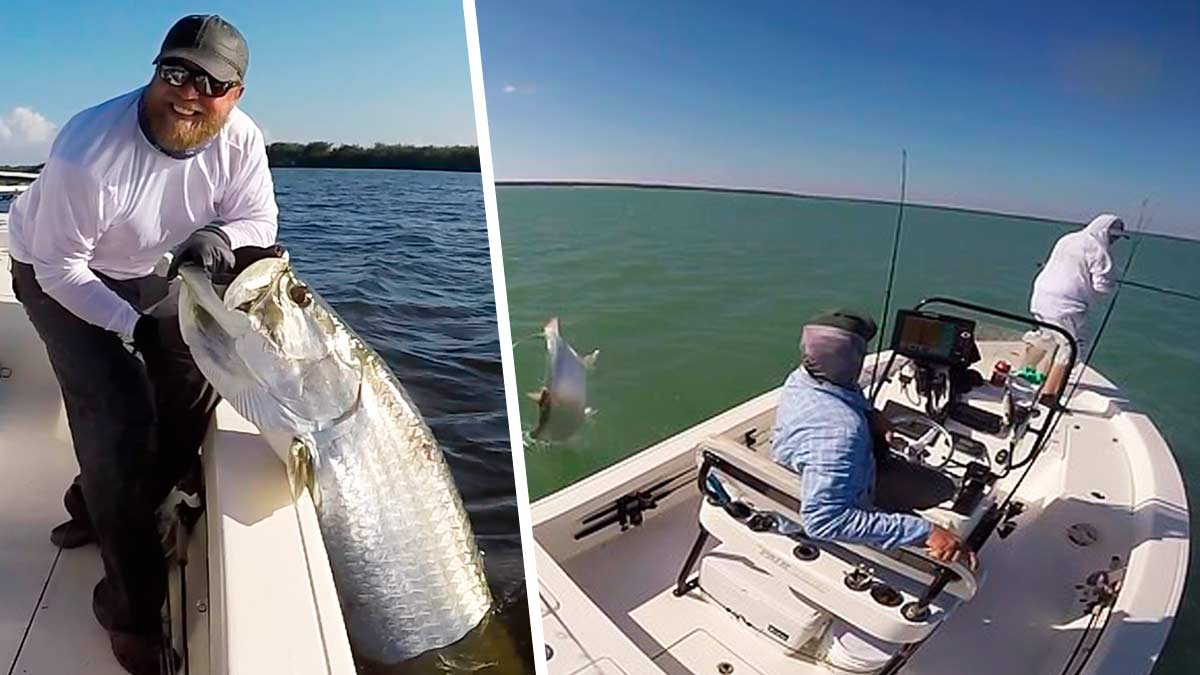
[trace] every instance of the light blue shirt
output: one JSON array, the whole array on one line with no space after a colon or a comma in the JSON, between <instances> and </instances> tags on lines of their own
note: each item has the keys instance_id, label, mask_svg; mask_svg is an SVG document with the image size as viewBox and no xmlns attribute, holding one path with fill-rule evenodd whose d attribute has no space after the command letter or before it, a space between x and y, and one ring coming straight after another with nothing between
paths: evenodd
<instances>
[{"instance_id":1,"label":"light blue shirt","mask_svg":"<svg viewBox=\"0 0 1200 675\"><path fill-rule=\"evenodd\" d=\"M907 545L923 545L931 531L930 523L916 516L875 511L871 506L875 474L872 437L867 416L870 405L858 388L847 388L814 378L801 367L790 374L784 385L776 413L772 459L801 475L802 497L800 520L806 534L814 539L869 544L885 548Z\"/></svg>"}]
</instances>

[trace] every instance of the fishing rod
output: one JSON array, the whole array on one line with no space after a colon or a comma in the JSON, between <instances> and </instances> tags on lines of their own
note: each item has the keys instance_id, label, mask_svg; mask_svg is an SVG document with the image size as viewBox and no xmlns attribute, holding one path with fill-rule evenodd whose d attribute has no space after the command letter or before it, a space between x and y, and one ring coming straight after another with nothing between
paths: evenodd
<instances>
[{"instance_id":1,"label":"fishing rod","mask_svg":"<svg viewBox=\"0 0 1200 675\"><path fill-rule=\"evenodd\" d=\"M1127 286L1189 300L1200 302L1200 295L1192 294L1186 292L1131 280L1120 280L1116 282L1118 285ZM1041 269L1045 265L1042 263L1037 263L1037 268Z\"/></svg>"},{"instance_id":2,"label":"fishing rod","mask_svg":"<svg viewBox=\"0 0 1200 675\"><path fill-rule=\"evenodd\" d=\"M870 400L873 405L882 386L882 381L876 384L876 376L881 356L883 339L886 330L890 301L893 285L899 244L901 236L906 193L907 165L907 154L906 149L902 149L902 159L901 184L899 206L893 239L887 284L885 290L885 296L880 325L877 334L875 360L872 368L871 383L872 390Z\"/></svg>"},{"instance_id":3,"label":"fishing rod","mask_svg":"<svg viewBox=\"0 0 1200 675\"><path fill-rule=\"evenodd\" d=\"M1138 235L1134 240L1129 256L1126 260L1112 297L1100 324L1095 337L1090 346L1083 362L1083 367L1080 371L1066 398L1067 402L1073 396L1091 362L1101 338L1106 328L1119 299L1120 291L1128 275L1137 252L1144 238L1143 233L1144 220L1148 198L1143 198L1140 209L1138 220L1134 232Z\"/></svg>"}]
</instances>

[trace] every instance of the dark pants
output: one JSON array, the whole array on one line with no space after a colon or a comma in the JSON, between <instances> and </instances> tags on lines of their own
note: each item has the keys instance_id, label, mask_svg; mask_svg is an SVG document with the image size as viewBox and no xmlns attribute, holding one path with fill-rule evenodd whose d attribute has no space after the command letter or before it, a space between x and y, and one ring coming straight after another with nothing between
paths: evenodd
<instances>
[{"instance_id":1,"label":"dark pants","mask_svg":"<svg viewBox=\"0 0 1200 675\"><path fill-rule=\"evenodd\" d=\"M874 488L873 505L883 511L897 513L908 513L918 509L927 509L954 497L957 489L954 481L934 469L893 456L882 456L876 456L876 479Z\"/></svg>"},{"instance_id":2,"label":"dark pants","mask_svg":"<svg viewBox=\"0 0 1200 675\"><path fill-rule=\"evenodd\" d=\"M96 593L96 617L108 631L158 633L166 586L166 568L154 511L177 481L193 466L218 397L196 367L181 337L177 319L160 321L161 344L143 355L144 361L129 352L118 335L81 320L43 292L30 265L13 261L13 289L45 346L60 387L80 472L65 498L73 516L87 514L101 549L105 576ZM161 279L150 277L121 281L101 277L102 282L135 307L143 310L166 293Z\"/></svg>"}]
</instances>

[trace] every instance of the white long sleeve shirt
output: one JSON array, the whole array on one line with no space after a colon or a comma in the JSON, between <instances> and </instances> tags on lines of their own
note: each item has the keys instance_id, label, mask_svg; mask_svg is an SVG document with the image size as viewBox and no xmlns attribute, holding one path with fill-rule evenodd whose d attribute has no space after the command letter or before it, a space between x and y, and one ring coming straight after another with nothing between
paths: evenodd
<instances>
[{"instance_id":1,"label":"white long sleeve shirt","mask_svg":"<svg viewBox=\"0 0 1200 675\"><path fill-rule=\"evenodd\" d=\"M100 281L97 272L117 280L148 276L162 256L199 228L216 222L228 236L234 249L244 245L269 246L275 242L278 211L262 133L249 117L234 107L217 138L197 154L181 159L166 155L146 138L137 120L141 88L76 114L58 133L40 177L9 208L9 233L11 258L32 265L41 288L68 310L85 321L130 338L140 313Z\"/></svg>"},{"instance_id":2,"label":"white long sleeve shirt","mask_svg":"<svg viewBox=\"0 0 1200 675\"><path fill-rule=\"evenodd\" d=\"M1045 266L1035 279L1030 304L1031 313L1051 319L1057 317L1082 318L1098 295L1112 291L1115 284L1113 262L1109 252L1110 242L1110 231L1119 220L1116 216L1107 214L1096 217L1083 229L1063 236L1056 243Z\"/></svg>"}]
</instances>

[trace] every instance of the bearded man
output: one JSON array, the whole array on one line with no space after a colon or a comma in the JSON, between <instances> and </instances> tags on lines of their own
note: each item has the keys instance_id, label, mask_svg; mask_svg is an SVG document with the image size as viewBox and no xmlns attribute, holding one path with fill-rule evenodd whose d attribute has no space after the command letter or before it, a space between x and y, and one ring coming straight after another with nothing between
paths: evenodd
<instances>
[{"instance_id":1,"label":"bearded man","mask_svg":"<svg viewBox=\"0 0 1200 675\"><path fill-rule=\"evenodd\" d=\"M60 387L80 472L64 497L71 520L53 530L51 540L64 548L99 543L105 574L93 591L93 613L109 634L117 661L132 674L161 672L161 613L166 591L166 566L154 510L195 460L218 398L196 367L181 337L177 317L159 320L146 312L166 295L166 280L152 271L168 251L176 251L168 277L184 262L199 264L214 274L232 268L234 247L274 245L278 212L262 134L251 119L235 107L242 94L249 53L241 33L221 17L196 15L183 18L170 29L154 62L156 70L148 85L77 114L60 131L38 180L12 204L9 219L13 288L45 346Z\"/></svg>"}]
</instances>

